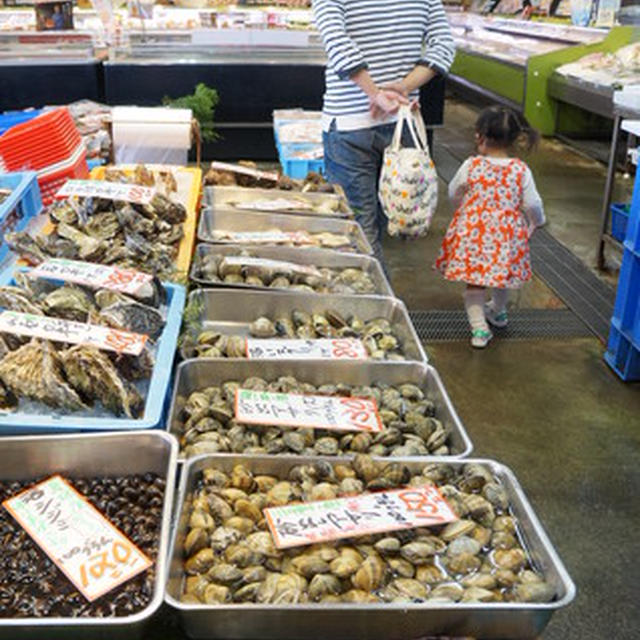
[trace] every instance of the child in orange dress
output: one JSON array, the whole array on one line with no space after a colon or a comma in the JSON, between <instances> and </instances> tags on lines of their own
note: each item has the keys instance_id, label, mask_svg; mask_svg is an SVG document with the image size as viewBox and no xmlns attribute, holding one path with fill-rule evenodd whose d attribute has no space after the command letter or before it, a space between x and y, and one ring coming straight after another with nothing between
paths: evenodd
<instances>
[{"instance_id":1,"label":"child in orange dress","mask_svg":"<svg viewBox=\"0 0 640 640\"><path fill-rule=\"evenodd\" d=\"M457 209L448 228L435 266L448 280L465 282L467 286L464 295L465 306L472 332L471 345L477 348L484 348L492 338L488 323L495 327L505 327L507 323L506 305L509 289L516 289L532 278L529 248L529 239L535 228L545 223L542 201L536 189L531 171L523 161L513 156L513 147L520 138L525 137L529 151L536 144L538 135L523 118L510 109L496 106L484 110L477 119L475 136L478 154L465 161L449 185L449 197ZM486 302L486 288L492 289L490 301Z\"/></svg>"}]
</instances>

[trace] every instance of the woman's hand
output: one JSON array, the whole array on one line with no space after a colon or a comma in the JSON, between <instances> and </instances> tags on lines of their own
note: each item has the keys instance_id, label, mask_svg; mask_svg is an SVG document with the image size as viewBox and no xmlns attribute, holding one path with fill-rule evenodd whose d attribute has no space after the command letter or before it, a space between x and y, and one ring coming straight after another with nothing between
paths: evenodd
<instances>
[{"instance_id":1,"label":"woman's hand","mask_svg":"<svg viewBox=\"0 0 640 640\"><path fill-rule=\"evenodd\" d=\"M396 113L401 106L410 104L407 97L388 87L384 87L377 90L370 99L370 112L373 119L379 120Z\"/></svg>"}]
</instances>

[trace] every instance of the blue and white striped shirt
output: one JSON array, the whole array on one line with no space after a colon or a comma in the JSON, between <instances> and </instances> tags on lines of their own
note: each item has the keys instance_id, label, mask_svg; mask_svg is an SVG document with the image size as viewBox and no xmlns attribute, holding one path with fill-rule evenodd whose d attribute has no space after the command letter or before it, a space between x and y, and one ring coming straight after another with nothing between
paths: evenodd
<instances>
[{"instance_id":1,"label":"blue and white striped shirt","mask_svg":"<svg viewBox=\"0 0 640 640\"><path fill-rule=\"evenodd\" d=\"M418 64L426 65L441 73L446 73L451 65L455 54L454 42L441 0L312 0L315 23L322 37L328 57L323 111L326 118L355 122L367 122L369 111L369 101L367 96L349 77L359 70L366 68L377 85L400 81ZM337 128L358 128L349 126Z\"/></svg>"}]
</instances>

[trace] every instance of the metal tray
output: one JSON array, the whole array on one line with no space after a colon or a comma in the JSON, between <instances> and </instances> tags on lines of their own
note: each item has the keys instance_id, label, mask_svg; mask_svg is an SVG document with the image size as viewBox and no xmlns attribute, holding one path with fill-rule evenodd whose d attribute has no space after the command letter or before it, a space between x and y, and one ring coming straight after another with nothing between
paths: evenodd
<instances>
[{"instance_id":1,"label":"metal tray","mask_svg":"<svg viewBox=\"0 0 640 640\"><path fill-rule=\"evenodd\" d=\"M244 292L208 289L197 289L189 295L188 305L200 311L199 321L204 329L213 330L223 334L249 336L249 324L259 317L264 316L274 319L280 316L289 316L294 310L299 309L311 313L323 313L330 309L346 317L355 313L365 321L382 317L388 320L392 325L397 337L401 340L406 359L410 361L426 362L427 358L412 324L405 306L399 299L389 297L347 296L327 294L312 294L300 293L253 291ZM183 347L180 353L184 359L188 358Z\"/></svg>"},{"instance_id":2,"label":"metal tray","mask_svg":"<svg viewBox=\"0 0 640 640\"><path fill-rule=\"evenodd\" d=\"M180 423L178 416L182 398L186 397L192 392L208 386L214 386L230 380L243 380L256 375L268 380L276 379L281 376L294 376L303 381L316 385L340 382L353 385L364 385L376 383L399 384L408 382L416 384L422 388L428 398L435 404L436 416L451 433L449 442L453 455L446 457L452 459L466 457L471 453L473 446L453 406L436 370L424 363L396 362L389 363L369 361L363 364L355 362L317 362L264 360L258 363L244 359L200 359L188 359L177 366L171 406L167 420L167 429L174 435L180 435ZM185 458L179 453L179 462Z\"/></svg>"},{"instance_id":3,"label":"metal tray","mask_svg":"<svg viewBox=\"0 0 640 640\"><path fill-rule=\"evenodd\" d=\"M145 401L143 415L138 419L113 416L89 416L78 413L54 413L52 409L45 407L42 413L30 413L18 411L0 413L0 436L36 434L106 431L133 431L160 428L170 390L172 369L186 298L186 287L164 281L163 286L167 293L165 326L157 342L155 361L144 399ZM10 266L0 274L0 284L13 284L14 267Z\"/></svg>"},{"instance_id":4,"label":"metal tray","mask_svg":"<svg viewBox=\"0 0 640 640\"><path fill-rule=\"evenodd\" d=\"M273 212L335 218L354 216L345 198L339 195L323 193L307 193L276 189L270 189L248 188L232 186L215 186L204 188L204 194L205 206L210 206L216 210L223 209L239 212L254 211L260 211L260 209L244 209L233 204L236 203L250 203L260 201L273 201L281 199L293 200L305 203L314 207L329 205L331 210L324 212L306 209L288 209Z\"/></svg>"},{"instance_id":5,"label":"metal tray","mask_svg":"<svg viewBox=\"0 0 640 640\"><path fill-rule=\"evenodd\" d=\"M224 244L213 239L212 232L216 230L243 231L265 231L276 228L283 231L306 231L310 233L329 232L349 236L356 248L343 250L347 252L371 255L372 249L359 224L354 221L292 214L238 211L234 210L214 211L210 206L202 209L198 231L199 240L216 244Z\"/></svg>"},{"instance_id":6,"label":"metal tray","mask_svg":"<svg viewBox=\"0 0 640 640\"><path fill-rule=\"evenodd\" d=\"M379 262L373 257L357 254L340 252L328 249L272 246L254 246L234 244L207 244L201 243L197 245L189 279L203 287L263 290L274 291L274 288L242 284L228 284L220 282L212 282L196 276L198 261L206 255L212 254L222 256L238 256L244 251L255 257L292 262L298 264L320 267L343 268L360 268L373 280L376 290L374 295L393 296L393 292ZM287 288L281 291L289 291Z\"/></svg>"},{"instance_id":7,"label":"metal tray","mask_svg":"<svg viewBox=\"0 0 640 640\"><path fill-rule=\"evenodd\" d=\"M127 638L140 637L147 622L162 604L167 573L167 559L171 513L176 475L177 442L161 430L156 432L26 437L8 437L2 439L1 467L0 476L3 480L18 480L56 474L71 474L79 476L112 475L152 472L162 475L166 481L160 537L156 562L156 578L152 600L146 608L134 615L115 618L42 618L0 619L0 637L9 640L42 638L48 640L55 638Z\"/></svg>"},{"instance_id":8,"label":"metal tray","mask_svg":"<svg viewBox=\"0 0 640 640\"><path fill-rule=\"evenodd\" d=\"M255 473L285 475L292 466L307 463L318 458L294 457L211 455L192 458L183 469L178 498L178 520L173 532L166 602L179 612L184 629L190 637L232 640L247 640L257 638L264 640L322 640L329 638L356 640L398 640L438 635L472 636L485 639L533 639L541 633L555 611L568 605L575 597L575 587L514 475L507 467L495 461L476 459L452 461L448 458L430 458L428 462L436 462L456 467L471 462L484 464L500 479L508 493L513 513L519 519L521 538L532 562L556 588L557 601L545 604L501 603L449 603L319 604L270 605L254 604L193 605L180 603L183 576L181 551L187 527L185 504L201 470L210 465L227 472L238 462L248 466ZM421 469L425 462L397 458L414 470Z\"/></svg>"}]
</instances>

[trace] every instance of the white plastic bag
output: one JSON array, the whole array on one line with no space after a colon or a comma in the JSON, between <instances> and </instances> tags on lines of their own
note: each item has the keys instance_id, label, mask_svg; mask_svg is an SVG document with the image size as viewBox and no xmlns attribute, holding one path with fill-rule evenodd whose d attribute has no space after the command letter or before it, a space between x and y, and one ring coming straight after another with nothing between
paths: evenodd
<instances>
[{"instance_id":1,"label":"white plastic bag","mask_svg":"<svg viewBox=\"0 0 640 640\"><path fill-rule=\"evenodd\" d=\"M384 212L388 219L388 231L391 236L419 237L426 234L437 205L438 184L436 170L429 153L425 126L419 111L412 111L407 107L402 107L399 112L399 116L392 143L385 151L379 186L379 198ZM415 147L401 147L402 131L406 123Z\"/></svg>"}]
</instances>

